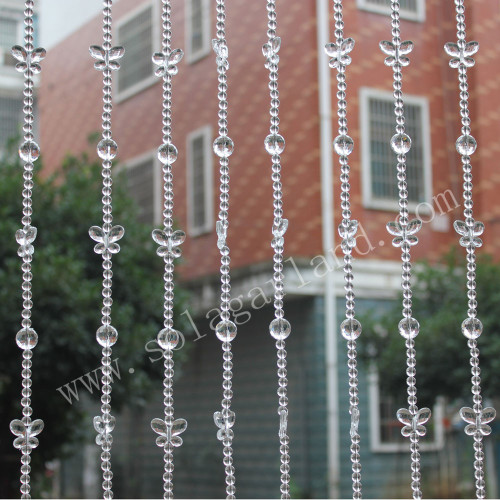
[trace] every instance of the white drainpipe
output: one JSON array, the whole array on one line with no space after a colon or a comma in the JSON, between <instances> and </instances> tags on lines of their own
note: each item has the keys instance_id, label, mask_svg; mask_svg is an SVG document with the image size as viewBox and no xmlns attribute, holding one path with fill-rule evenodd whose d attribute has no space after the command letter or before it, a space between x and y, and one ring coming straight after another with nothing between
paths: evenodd
<instances>
[{"instance_id":1,"label":"white drainpipe","mask_svg":"<svg viewBox=\"0 0 500 500\"><path fill-rule=\"evenodd\" d=\"M332 122L331 105L331 89L330 70L327 57L324 51L325 44L329 42L329 21L328 0L316 0L318 57L319 99L320 133L320 146L322 209L322 240L324 256L328 259L332 270L335 266L334 259L331 251L335 248L335 242L333 200ZM324 296L326 382L327 422L328 498L339 498L340 458L339 445L338 375L337 330L334 273L330 272L326 274Z\"/></svg>"}]
</instances>

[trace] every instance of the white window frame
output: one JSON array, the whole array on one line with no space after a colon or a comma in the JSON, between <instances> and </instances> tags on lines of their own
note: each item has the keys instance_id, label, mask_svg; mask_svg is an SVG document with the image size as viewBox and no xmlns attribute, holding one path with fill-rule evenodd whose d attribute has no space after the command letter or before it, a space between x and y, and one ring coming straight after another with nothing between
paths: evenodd
<instances>
[{"instance_id":1,"label":"white window frame","mask_svg":"<svg viewBox=\"0 0 500 500\"><path fill-rule=\"evenodd\" d=\"M118 165L117 172L125 171L133 168L147 161L152 160L153 162L153 190L152 194L153 198L153 224L155 225L160 223L162 219L162 194L163 196L162 187L163 187L162 180L162 173L161 164L157 156L157 149L153 149L123 162Z\"/></svg>"},{"instance_id":2,"label":"white window frame","mask_svg":"<svg viewBox=\"0 0 500 500\"><path fill-rule=\"evenodd\" d=\"M203 17L204 33L203 44L200 50L193 52L192 47L192 31L191 14L192 0L185 0L185 35L186 59L189 64L193 63L201 59L209 54L211 49L211 31L210 0L202 0L202 11L205 15Z\"/></svg>"},{"instance_id":3,"label":"white window frame","mask_svg":"<svg viewBox=\"0 0 500 500\"><path fill-rule=\"evenodd\" d=\"M376 369L372 367L368 375L369 414L370 440L371 451L377 453L394 453L408 450L408 443L404 442L398 443L385 443L381 441L380 426L380 395L379 376ZM437 398L436 403L432 410L432 418L434 422L434 440L430 441L424 438L420 444L420 451L425 452L439 451L443 449L445 440L445 435L443 422L444 414L444 402L443 398Z\"/></svg>"},{"instance_id":4,"label":"white window frame","mask_svg":"<svg viewBox=\"0 0 500 500\"><path fill-rule=\"evenodd\" d=\"M420 22L424 22L426 13L425 8L425 0L417 0L417 12L414 12L402 9L400 11L400 17L406 20ZM375 5L368 0L356 0L358 8L362 10L384 15L390 15L391 11L390 6Z\"/></svg>"},{"instance_id":5,"label":"white window frame","mask_svg":"<svg viewBox=\"0 0 500 500\"><path fill-rule=\"evenodd\" d=\"M379 89L361 87L359 105L360 113L362 184L362 198L364 207L370 209L393 211L399 209L398 200L382 200L374 198L372 192L372 180L370 146L370 130L369 99L373 98L393 102L393 94ZM408 208L413 214L417 211L422 214L429 213L432 202L432 187L431 146L429 103L427 97L409 95L405 94L404 98L405 104L419 106L421 110L422 124L421 129L423 149L423 166L424 200L419 202L408 202Z\"/></svg>"},{"instance_id":6,"label":"white window frame","mask_svg":"<svg viewBox=\"0 0 500 500\"><path fill-rule=\"evenodd\" d=\"M186 171L187 179L187 207L188 231L191 236L198 236L213 231L213 160L212 143L213 139L211 126L204 126L188 134L186 140L186 153L187 167ZM204 156L205 160L204 167L204 173L205 209L206 218L204 226L194 227L193 215L194 197L192 186L193 169L192 158L192 144L194 140L202 135L205 140Z\"/></svg>"},{"instance_id":7,"label":"white window frame","mask_svg":"<svg viewBox=\"0 0 500 500\"><path fill-rule=\"evenodd\" d=\"M121 45L121 41L119 38L119 31L122 26L151 7L152 23L152 28L151 32L153 53L161 50L160 41L160 32L158 3L150 0L141 4L126 15L117 20L114 29L114 36L116 41L116 45ZM115 72L114 87L114 95L117 103L121 102L137 94L156 83L158 79L154 74L154 63L151 74L146 76L140 81L123 91L119 91L119 85L120 71ZM144 57L151 57L153 54L145 54Z\"/></svg>"}]
</instances>

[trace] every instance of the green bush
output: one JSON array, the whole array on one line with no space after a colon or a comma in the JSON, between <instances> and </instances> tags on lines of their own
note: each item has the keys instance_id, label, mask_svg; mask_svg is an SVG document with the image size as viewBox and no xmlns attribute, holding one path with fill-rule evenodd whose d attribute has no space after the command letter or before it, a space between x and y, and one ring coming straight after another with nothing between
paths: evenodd
<instances>
[{"instance_id":1,"label":"green bush","mask_svg":"<svg viewBox=\"0 0 500 500\"><path fill-rule=\"evenodd\" d=\"M39 473L47 461L59 456L82 435L82 430L93 432L91 418L82 419L82 412L77 404L70 404L56 389L100 366L100 348L95 340L95 333L100 323L101 293L101 257L93 252L94 243L87 234L90 225L102 225L101 200L101 172L99 163L91 163L85 155L66 159L59 173L47 179L37 175L33 194L34 206L33 225L38 228L33 265L33 325L40 338L33 357L33 418L42 418L46 427L39 437L40 445L32 454L33 474ZM156 246L151 239L151 227L137 222L137 210L127 192L125 180L117 175L114 186L113 201L115 222L125 227L126 233L121 242L121 252L113 258L113 325L118 329L119 339L113 350L113 359L119 358L121 380L115 380L112 396L115 412L124 401L141 404L152 387L160 385L161 363L151 363L143 346L155 337L161 326L163 261L155 253ZM21 226L22 167L17 160L4 160L0 168L0 290L0 342L0 430L1 463L0 497L7 498L18 496L19 461L20 453L12 447L13 436L9 430L9 421L21 417L20 403L21 383L21 350L15 345L15 335L20 328L21 296L21 270L14 234ZM185 295L178 289L176 311L182 306ZM94 390L94 397L99 397L99 391ZM134 369L133 375L128 372L129 367Z\"/></svg>"}]
</instances>

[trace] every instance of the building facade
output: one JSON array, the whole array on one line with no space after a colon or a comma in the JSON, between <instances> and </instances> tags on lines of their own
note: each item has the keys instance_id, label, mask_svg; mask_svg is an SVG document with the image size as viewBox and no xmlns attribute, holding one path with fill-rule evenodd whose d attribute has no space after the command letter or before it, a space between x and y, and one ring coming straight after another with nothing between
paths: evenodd
<instances>
[{"instance_id":1,"label":"building facade","mask_svg":"<svg viewBox=\"0 0 500 500\"><path fill-rule=\"evenodd\" d=\"M279 3L281 132L287 142L283 158L284 212L290 223L286 236L286 313L294 330L288 342L292 441L292 481L296 495L307 497L349 497L350 481L346 353L337 329L343 314L343 282L340 246L335 230L340 221L338 167L330 146L336 134L336 81L322 47L331 39L332 12L328 0ZM271 163L262 143L268 132L269 87L261 47L266 40L266 3L235 0L227 4L229 59L229 133L236 146L230 162L231 177L229 242L233 272L232 304L239 332L235 342L235 407L237 414L235 449L239 497L274 497L278 492L278 451L273 342L267 333L271 310L272 251L271 247L272 207ZM209 0L173 1L173 45L186 51L173 87L173 141L180 153L174 168L175 210L178 226L188 232L178 276L192 292L191 307L186 315L191 327L192 355L175 384L176 412L190 422L183 447L176 454L176 490L179 497L222 497L223 488L221 457L211 418L220 397L219 347L212 331L217 317L219 253L216 244L215 224L218 208L218 171L211 147L217 133L217 81L211 41L214 35L215 5ZM385 225L398 214L395 162L388 142L393 133L392 71L384 65L378 42L390 37L389 0L353 0L344 4L345 33L357 41L348 72L348 125L356 146L350 158L353 217L360 221L354 268L359 312L385 308L397 295L400 283L399 250L392 247ZM411 210L425 222L413 258L436 260L457 241L451 223L461 215L461 165L453 144L459 135L457 75L450 67L442 45L455 39L454 3L450 0L402 0L402 36L416 43L404 75L407 129L414 143L408 157L409 198ZM124 170L142 220L152 226L161 220L161 168L155 153L161 141L161 85L153 75L152 53L160 48L160 1L118 0L113 8L114 44L126 47L120 71L114 74L113 135L119 146L119 169ZM95 152L88 138L100 129L101 74L93 70L87 47L101 40L101 18L95 17L52 48L45 59L40 92L41 142L47 174L59 168L66 153ZM492 71L500 29L500 11L494 0L472 0L469 4L470 36L482 45L471 73L471 114L479 129L474 134L480 145L474 159L477 219L486 222L485 251L491 253L498 246L500 206L494 199L499 178L494 161L499 144L495 139L499 78ZM402 442L395 414L401 398L380 393L376 372L360 375L364 495L370 497L405 496L410 468L407 443ZM148 422L161 404L161 394L151 406L122 420L123 433L117 423L118 474L128 486L116 496L160 496L161 452L155 449ZM446 445L442 406L435 406L433 427L422 450L425 495L434 497L443 480L440 465ZM141 431L127 438L126 425L136 428L139 421Z\"/></svg>"}]
</instances>

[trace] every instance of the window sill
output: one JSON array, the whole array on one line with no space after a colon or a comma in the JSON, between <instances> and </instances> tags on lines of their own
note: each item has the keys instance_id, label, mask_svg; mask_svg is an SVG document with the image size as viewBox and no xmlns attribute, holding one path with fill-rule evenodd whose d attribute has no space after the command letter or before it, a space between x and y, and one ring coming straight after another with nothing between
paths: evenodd
<instances>
[{"instance_id":1,"label":"window sill","mask_svg":"<svg viewBox=\"0 0 500 500\"><path fill-rule=\"evenodd\" d=\"M207 57L210 53L210 48L206 47L208 48L193 53L189 53L189 51L186 55L186 63L189 64L193 64Z\"/></svg>"},{"instance_id":2,"label":"window sill","mask_svg":"<svg viewBox=\"0 0 500 500\"><path fill-rule=\"evenodd\" d=\"M370 210L386 211L391 212L399 212L400 207L397 200L370 200L363 203L363 208ZM409 212L414 214L418 212L418 214L424 214L428 215L432 213L432 204L428 201L416 203L414 202L408 202L408 208Z\"/></svg>"},{"instance_id":3,"label":"window sill","mask_svg":"<svg viewBox=\"0 0 500 500\"><path fill-rule=\"evenodd\" d=\"M158 82L158 78L153 75L145 79L122 91L118 91L116 85L115 102L120 103L138 94L143 91L152 86L157 82Z\"/></svg>"},{"instance_id":4,"label":"window sill","mask_svg":"<svg viewBox=\"0 0 500 500\"><path fill-rule=\"evenodd\" d=\"M203 236L212 233L212 227L210 226L204 226L206 227L192 228L192 227L188 229L188 235L193 238Z\"/></svg>"},{"instance_id":5,"label":"window sill","mask_svg":"<svg viewBox=\"0 0 500 500\"><path fill-rule=\"evenodd\" d=\"M409 448L409 443L378 443L371 446L371 451L374 453L392 453L407 452ZM444 443L433 442L431 443L420 443L419 451L423 452L434 452L442 450L444 446Z\"/></svg>"}]
</instances>

